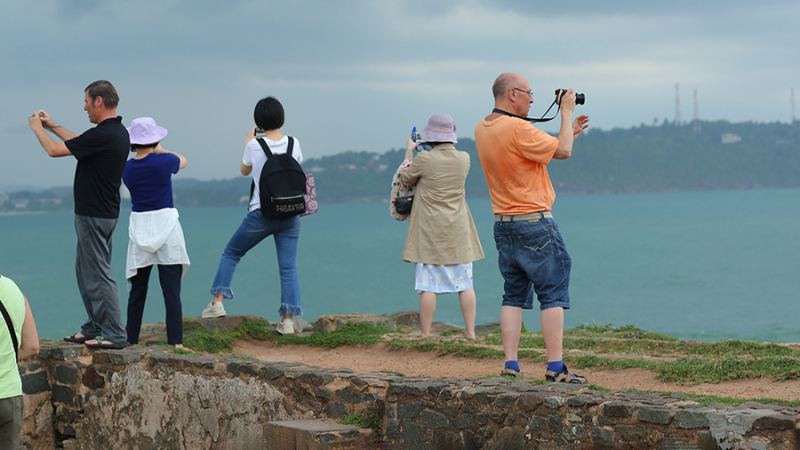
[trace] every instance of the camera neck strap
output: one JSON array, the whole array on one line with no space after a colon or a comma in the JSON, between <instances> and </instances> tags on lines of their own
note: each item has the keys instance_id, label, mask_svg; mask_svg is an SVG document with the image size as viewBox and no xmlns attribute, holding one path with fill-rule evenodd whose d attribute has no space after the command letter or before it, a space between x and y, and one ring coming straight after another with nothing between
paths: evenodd
<instances>
[{"instance_id":1,"label":"camera neck strap","mask_svg":"<svg viewBox=\"0 0 800 450\"><path fill-rule=\"evenodd\" d=\"M553 120L557 115L560 108L560 104L554 116L549 118L545 118L545 117L556 103L557 105L557 98L542 116L541 118L533 118L525 117L518 115L496 108L493 109L492 112L504 115L521 119L533 123L538 123L547 122Z\"/></svg>"}]
</instances>

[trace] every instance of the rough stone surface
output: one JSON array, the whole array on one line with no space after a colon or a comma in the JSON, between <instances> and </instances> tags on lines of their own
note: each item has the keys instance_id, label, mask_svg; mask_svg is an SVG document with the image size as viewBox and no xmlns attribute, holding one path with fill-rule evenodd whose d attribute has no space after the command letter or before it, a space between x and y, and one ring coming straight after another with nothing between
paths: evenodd
<instances>
[{"instance_id":1,"label":"rough stone surface","mask_svg":"<svg viewBox=\"0 0 800 450\"><path fill-rule=\"evenodd\" d=\"M50 384L48 380L47 372L41 371L23 375L21 376L23 393L27 395L32 395L44 392L50 392L51 388Z\"/></svg>"},{"instance_id":2,"label":"rough stone surface","mask_svg":"<svg viewBox=\"0 0 800 450\"><path fill-rule=\"evenodd\" d=\"M314 326L314 331L325 333L330 333L336 330L348 322L359 323L368 323L374 325L381 325L392 331L396 330L395 322L388 316L371 314L351 314L347 315L323 316L319 317Z\"/></svg>"},{"instance_id":3,"label":"rough stone surface","mask_svg":"<svg viewBox=\"0 0 800 450\"><path fill-rule=\"evenodd\" d=\"M638 412L638 419L641 421L656 424L660 424L667 425L671 420L675 413L675 408L664 406L657 406L643 405Z\"/></svg>"},{"instance_id":4,"label":"rough stone surface","mask_svg":"<svg viewBox=\"0 0 800 450\"><path fill-rule=\"evenodd\" d=\"M117 351L90 351L62 343L43 343L40 355L19 365L25 388L23 419L23 449L161 448L230 449L269 448L273 436L292 440L298 448L317 449L436 449L596 449L600 448L655 449L800 449L800 407L780 403L766 404L751 402L734 405L715 404L702 406L682 395L623 391L601 392L584 385L546 384L497 378L466 380L451 378L404 377L383 373L357 374L351 370L311 367L298 363L283 363L243 360L235 356L178 355L140 346ZM377 416L376 430L362 429L313 430L317 421L340 421L343 416L357 414L371 421ZM304 422L313 418L317 420L303 426L291 426L292 421Z\"/></svg>"},{"instance_id":5,"label":"rough stone surface","mask_svg":"<svg viewBox=\"0 0 800 450\"><path fill-rule=\"evenodd\" d=\"M703 409L694 409L680 410L676 411L674 418L675 426L679 428L691 429L698 428L707 428L710 423L707 415L715 410L708 408Z\"/></svg>"}]
</instances>

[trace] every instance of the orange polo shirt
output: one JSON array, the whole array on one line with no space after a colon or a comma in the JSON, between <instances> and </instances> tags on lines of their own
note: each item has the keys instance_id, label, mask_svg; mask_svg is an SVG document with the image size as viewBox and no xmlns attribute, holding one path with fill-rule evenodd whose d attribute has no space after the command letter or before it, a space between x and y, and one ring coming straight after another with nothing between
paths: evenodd
<instances>
[{"instance_id":1,"label":"orange polo shirt","mask_svg":"<svg viewBox=\"0 0 800 450\"><path fill-rule=\"evenodd\" d=\"M502 116L492 121L482 120L475 128L475 139L477 150L491 195L493 214L518 215L550 210L556 197L546 167L554 155L559 143L558 139L536 128L527 121L507 116Z\"/></svg>"}]
</instances>

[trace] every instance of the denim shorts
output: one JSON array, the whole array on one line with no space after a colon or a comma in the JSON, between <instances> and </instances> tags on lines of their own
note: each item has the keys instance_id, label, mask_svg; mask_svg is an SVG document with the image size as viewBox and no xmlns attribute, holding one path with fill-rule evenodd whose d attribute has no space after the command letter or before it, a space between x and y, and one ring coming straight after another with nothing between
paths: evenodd
<instances>
[{"instance_id":1,"label":"denim shorts","mask_svg":"<svg viewBox=\"0 0 800 450\"><path fill-rule=\"evenodd\" d=\"M556 307L570 309L569 294L569 282L571 266L571 260L555 221L551 219L544 219L533 222L494 222L494 237L499 256L499 267L504 280L503 306L509 306L532 309L534 292L540 304L540 310Z\"/></svg>"}]
</instances>

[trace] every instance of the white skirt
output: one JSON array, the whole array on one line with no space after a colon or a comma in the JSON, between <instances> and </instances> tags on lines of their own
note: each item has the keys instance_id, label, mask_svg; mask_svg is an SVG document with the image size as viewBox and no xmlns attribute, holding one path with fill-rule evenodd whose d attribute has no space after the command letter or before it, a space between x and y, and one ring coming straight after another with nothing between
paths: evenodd
<instances>
[{"instance_id":1,"label":"white skirt","mask_svg":"<svg viewBox=\"0 0 800 450\"><path fill-rule=\"evenodd\" d=\"M448 265L434 265L419 263L415 263L415 276L416 280L415 287L418 293L425 292L432 292L437 294L461 292L473 288L472 261L471 263Z\"/></svg>"}]
</instances>

